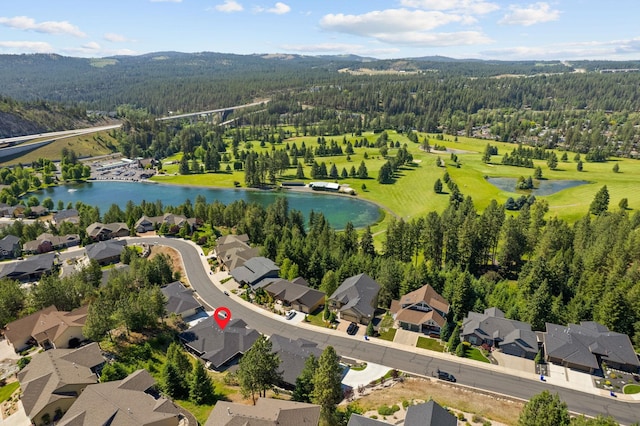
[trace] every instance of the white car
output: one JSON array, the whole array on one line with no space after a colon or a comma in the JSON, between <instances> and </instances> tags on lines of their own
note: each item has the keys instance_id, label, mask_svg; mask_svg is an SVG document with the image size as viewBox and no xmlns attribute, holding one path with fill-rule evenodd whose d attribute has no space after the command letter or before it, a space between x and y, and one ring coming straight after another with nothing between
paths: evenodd
<instances>
[{"instance_id":1,"label":"white car","mask_svg":"<svg viewBox=\"0 0 640 426\"><path fill-rule=\"evenodd\" d=\"M286 314L285 318L288 320L291 320L296 314L296 312L294 311L290 311Z\"/></svg>"}]
</instances>

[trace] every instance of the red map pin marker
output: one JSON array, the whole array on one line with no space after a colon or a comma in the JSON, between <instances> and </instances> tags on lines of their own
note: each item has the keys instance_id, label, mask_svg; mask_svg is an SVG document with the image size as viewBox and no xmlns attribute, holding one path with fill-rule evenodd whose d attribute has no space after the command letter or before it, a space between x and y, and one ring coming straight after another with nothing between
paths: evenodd
<instances>
[{"instance_id":1,"label":"red map pin marker","mask_svg":"<svg viewBox=\"0 0 640 426\"><path fill-rule=\"evenodd\" d=\"M216 322L222 331L224 329L231 319L231 313L229 309L225 307L218 307L214 312L213 317Z\"/></svg>"}]
</instances>

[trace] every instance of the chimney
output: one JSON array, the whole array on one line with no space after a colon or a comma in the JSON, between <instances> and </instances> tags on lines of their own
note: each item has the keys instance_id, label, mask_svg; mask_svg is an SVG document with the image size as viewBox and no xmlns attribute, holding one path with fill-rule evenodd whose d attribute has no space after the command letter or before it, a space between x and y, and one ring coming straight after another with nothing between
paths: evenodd
<instances>
[{"instance_id":1,"label":"chimney","mask_svg":"<svg viewBox=\"0 0 640 426\"><path fill-rule=\"evenodd\" d=\"M229 416L233 415L232 414L230 407L227 407L227 411Z\"/></svg>"}]
</instances>

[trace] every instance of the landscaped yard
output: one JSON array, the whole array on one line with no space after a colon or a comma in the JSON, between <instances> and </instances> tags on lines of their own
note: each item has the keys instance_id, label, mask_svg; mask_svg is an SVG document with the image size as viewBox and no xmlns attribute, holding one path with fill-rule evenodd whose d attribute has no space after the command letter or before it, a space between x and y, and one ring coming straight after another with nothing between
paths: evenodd
<instances>
[{"instance_id":1,"label":"landscaped yard","mask_svg":"<svg viewBox=\"0 0 640 426\"><path fill-rule=\"evenodd\" d=\"M18 389L20 385L18 381L16 381L8 384L2 387L0 387L0 403L5 401L9 399L14 392Z\"/></svg>"},{"instance_id":2,"label":"landscaped yard","mask_svg":"<svg viewBox=\"0 0 640 426\"><path fill-rule=\"evenodd\" d=\"M327 328L327 323L324 321L323 316L323 309L319 309L314 312L314 313L306 315L306 319L308 323L321 327L323 327Z\"/></svg>"},{"instance_id":3,"label":"landscaped yard","mask_svg":"<svg viewBox=\"0 0 640 426\"><path fill-rule=\"evenodd\" d=\"M477 361L488 363L490 363L490 362L482 353L479 349L475 348L468 348L466 351L466 357Z\"/></svg>"},{"instance_id":4,"label":"landscaped yard","mask_svg":"<svg viewBox=\"0 0 640 426\"><path fill-rule=\"evenodd\" d=\"M378 337L384 340L393 341L396 333L396 329L394 328L390 328L380 333Z\"/></svg>"},{"instance_id":5,"label":"landscaped yard","mask_svg":"<svg viewBox=\"0 0 640 426\"><path fill-rule=\"evenodd\" d=\"M624 394L635 394L640 393L640 385L633 384L629 384L629 385L624 386L623 391Z\"/></svg>"},{"instance_id":6,"label":"landscaped yard","mask_svg":"<svg viewBox=\"0 0 640 426\"><path fill-rule=\"evenodd\" d=\"M440 352L444 352L444 347L438 339L428 338L430 337L419 336L416 346L420 348Z\"/></svg>"}]
</instances>

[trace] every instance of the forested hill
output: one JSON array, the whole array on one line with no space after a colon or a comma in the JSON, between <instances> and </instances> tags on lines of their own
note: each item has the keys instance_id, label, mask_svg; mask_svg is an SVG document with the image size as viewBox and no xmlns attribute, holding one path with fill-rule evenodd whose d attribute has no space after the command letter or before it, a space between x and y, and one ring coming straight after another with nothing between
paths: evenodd
<instances>
[{"instance_id":1,"label":"forested hill","mask_svg":"<svg viewBox=\"0 0 640 426\"><path fill-rule=\"evenodd\" d=\"M90 126L92 123L87 116L84 109L73 107L67 107L57 104L43 101L27 102L21 102L8 98L0 96L0 138L5 138L46 132L60 130L65 130Z\"/></svg>"},{"instance_id":2,"label":"forested hill","mask_svg":"<svg viewBox=\"0 0 640 426\"><path fill-rule=\"evenodd\" d=\"M148 109L152 114L163 115L170 111L192 111L244 103L262 96L270 96L274 93L318 86L345 84L373 79L412 80L424 78L493 77L504 75L530 76L535 75L570 74L579 69L589 72L605 69L640 68L640 64L632 62L613 63L603 62L583 62L570 64L553 61L544 62L526 61L509 62L501 61L457 60L444 57L430 57L390 60L379 60L352 55L336 56L309 56L282 54L240 55L207 52L198 53L159 52L137 56L121 56L95 59L66 57L50 54L14 55L0 55L0 94L24 101L44 100L79 105L91 110L114 110L118 105L127 104Z\"/></svg>"}]
</instances>

